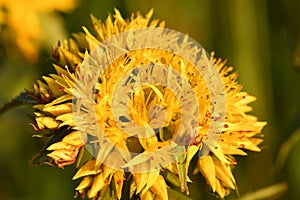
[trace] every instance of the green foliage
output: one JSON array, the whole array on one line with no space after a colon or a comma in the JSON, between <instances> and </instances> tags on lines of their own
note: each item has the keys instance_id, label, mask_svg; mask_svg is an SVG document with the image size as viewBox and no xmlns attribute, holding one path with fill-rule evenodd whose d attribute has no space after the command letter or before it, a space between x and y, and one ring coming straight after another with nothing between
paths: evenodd
<instances>
[{"instance_id":1,"label":"green foliage","mask_svg":"<svg viewBox=\"0 0 300 200\"><path fill-rule=\"evenodd\" d=\"M284 193L287 191L288 187L287 183L278 183L265 188L260 189L257 191L251 192L247 194L246 194L242 197L238 199L240 200L262 200L275 199L279 197Z\"/></svg>"},{"instance_id":2,"label":"green foliage","mask_svg":"<svg viewBox=\"0 0 300 200\"><path fill-rule=\"evenodd\" d=\"M0 107L0 114L2 114L7 111L13 108L23 105L32 105L37 103L30 95L28 92L21 92L18 96L11 100L10 102L6 103Z\"/></svg>"},{"instance_id":3,"label":"green foliage","mask_svg":"<svg viewBox=\"0 0 300 200\"><path fill-rule=\"evenodd\" d=\"M186 33L198 41L209 51L214 50L218 57L228 58L229 64L234 66L239 72L239 81L245 85L245 90L249 91L259 99L252 105L255 109L255 115L268 122L268 127L264 129L265 141L262 145L263 149L261 153L249 153L248 159L238 158L238 165L234 170L242 200L257 199L300 199L299 182L299 132L300 122L296 116L300 109L300 73L294 67L298 65L295 59L300 56L297 49L300 44L300 25L298 20L300 16L300 1L296 0L283 1L277 0L235 0L227 1L193 0L183 1L175 0L171 3L167 0L140 1L136 0L126 0L100 1L96 0L86 1L82 0L76 10L68 14L58 14L62 18L69 34L80 31L82 25L90 26L90 12L102 19L113 12L113 7L119 8L122 14L127 18L132 11L140 10L143 14L154 7L154 17L166 21L167 27ZM4 44L0 44L1 59L0 64L0 128L0 163L0 175L1 179L0 190L0 199L72 199L75 185L71 180L75 168L68 167L63 171L53 168L28 167L27 161L37 150L42 149L32 160L33 165L52 161L45 155L49 152L30 137L34 131L27 125L26 110L17 108L10 112L5 112L22 105L31 105L36 103L25 91L7 103L3 103L14 96L16 91L23 91L24 87L31 89L33 78L52 72L50 47L42 50L40 61L36 64L23 64L27 61L5 56ZM189 197L172 188L180 188L180 180L165 171L168 184L173 187L168 189L170 199L200 199L192 194L201 194L201 199L217 199L198 179L193 179L195 186L191 187ZM106 191L107 199L114 199L113 191ZM238 199L237 195L233 193L226 199ZM54 137L47 141L43 141L52 143L60 139ZM66 133L67 129L56 135L62 138ZM56 35L55 25L51 24L53 35ZM63 40L57 35L57 40ZM287 184L290 189L287 193ZM127 142L136 142L132 140Z\"/></svg>"}]
</instances>

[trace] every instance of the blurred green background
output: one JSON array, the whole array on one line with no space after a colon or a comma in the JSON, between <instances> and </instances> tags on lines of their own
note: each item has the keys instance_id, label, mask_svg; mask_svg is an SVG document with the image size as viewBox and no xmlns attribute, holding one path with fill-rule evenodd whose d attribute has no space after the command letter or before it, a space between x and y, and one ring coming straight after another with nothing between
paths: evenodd
<instances>
[{"instance_id":1,"label":"blurred green background","mask_svg":"<svg viewBox=\"0 0 300 200\"><path fill-rule=\"evenodd\" d=\"M51 42L54 46L58 41L70 37L72 32L80 32L82 26L92 27L89 16L90 12L103 21L109 13L113 13L114 6L119 9L124 17L129 17L131 12L141 11L144 15L154 7L154 17L165 21L168 28L187 33L205 47L207 51L215 51L217 57L228 58L228 65L233 65L239 73L239 80L244 86L244 90L257 97L257 101L251 104L254 108L253 114L257 115L260 120L269 122L267 126L263 131L265 135L265 141L261 146L263 150L259 153L248 152L248 157L237 157L238 165L234 170L241 198L254 191L282 182L286 182L290 188L277 199L300 199L300 143L297 139L300 132L300 0L188 0L184 1L152 0L144 1L132 0L118 1L80 0L73 11L68 13L57 12L53 14L53 18L41 18L44 29L47 33L44 38L45 44L41 45L40 54L36 62L29 62L18 55L13 55L14 50L7 50L7 41L1 37L0 52L0 106L25 89L32 89L32 83L41 77L53 71L51 64ZM0 115L0 199L16 199L21 200L44 199L73 199L75 183L70 180L75 170L74 166L69 166L62 170L47 166L32 167L27 162L43 145L42 140L31 137L34 131L29 125L30 120L25 114L33 111L27 107L20 107ZM207 188L200 187L196 182L192 187L191 191L193 199L216 199L213 195L207 194ZM279 161L277 158L284 142L286 151L282 151ZM227 198L234 199L239 198L234 193ZM25 30L32 27L21 27Z\"/></svg>"}]
</instances>

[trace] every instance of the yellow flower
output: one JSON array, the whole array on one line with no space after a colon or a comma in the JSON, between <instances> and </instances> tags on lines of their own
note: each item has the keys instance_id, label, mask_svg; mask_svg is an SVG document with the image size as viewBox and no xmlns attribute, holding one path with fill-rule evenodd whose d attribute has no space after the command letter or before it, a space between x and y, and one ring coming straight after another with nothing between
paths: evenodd
<instances>
[{"instance_id":1,"label":"yellow flower","mask_svg":"<svg viewBox=\"0 0 300 200\"><path fill-rule=\"evenodd\" d=\"M4 38L5 43L11 43L17 47L27 60L32 62L36 60L38 56L38 51L42 41L45 36L45 32L43 32L41 21L41 14L48 14L54 11L63 11L65 12L74 9L76 4L76 0L43 0L44 1L36 0L29 1L21 0L17 0L13 1L7 0L0 0L0 25L6 28L1 30L1 34Z\"/></svg>"},{"instance_id":2,"label":"yellow flower","mask_svg":"<svg viewBox=\"0 0 300 200\"><path fill-rule=\"evenodd\" d=\"M32 126L38 131L48 129L55 132L46 149L47 159L41 160L40 154L32 161L56 165L61 168L78 160L79 165L82 157L84 146L91 147L92 158L87 159L72 179L82 179L76 190L78 195L94 199L110 194L116 199L133 197L138 194L141 199L168 199L168 188L173 185L183 192L189 194L187 182L191 182L188 176L188 170L193 157L197 156L198 160L194 173L201 172L214 192L222 198L229 194L230 190L237 190L235 179L232 173L232 168L237 164L233 156L238 155L246 156L245 150L260 151L258 146L262 141L260 133L266 123L257 121L256 117L246 114L252 109L247 105L256 98L242 91L242 86L237 83L237 74L231 72L233 67L226 67L225 62L214 58L213 52L210 58L204 54L202 59L207 59L209 63L214 63L225 87L226 101L226 112L222 132L214 146L208 146L205 142L214 111L208 86L195 67L180 56L170 52L159 49L140 49L129 52L113 61L107 69L98 79L92 97L87 97L83 91L84 87L80 82L76 82L76 76L81 76L80 70L84 59L102 42L121 32L146 27L164 27L164 23L157 20L151 20L152 10L144 17L140 13L131 16L130 20L124 20L117 9L113 18L109 16L104 23L92 16L94 36L84 27L84 33L75 34L73 39L64 42L53 51L53 56L60 65L54 65L57 74L51 74L35 84L32 96L37 102L34 122ZM172 140L181 129L182 118L188 114L182 112L180 101L173 90L162 85L149 82L144 84L127 97L128 101L128 115L137 126L142 129L143 135L139 135L136 127L126 128L126 124L131 123L126 116L122 116L119 123L114 117L113 110L122 108L113 106L114 91L118 90L120 99L126 90L119 90L118 82L136 66L148 64L170 66L184 78L193 90L201 112L196 120L200 127L191 143L179 146L175 144L181 142ZM77 104L84 104L88 98L92 98L92 106L95 111L95 116L87 105L79 108ZM103 132L103 136L99 134L92 125L96 119L97 124ZM130 186L129 194L123 194L122 189L125 183ZM186 124L183 129L190 132L192 124ZM192 104L188 111L192 113L194 109ZM83 111L83 115L76 115L79 111ZM209 153L201 155L207 148ZM157 131L155 127L164 127ZM73 96L77 99L72 102ZM186 99L192 97L187 95ZM118 168L112 166L123 166Z\"/></svg>"}]
</instances>

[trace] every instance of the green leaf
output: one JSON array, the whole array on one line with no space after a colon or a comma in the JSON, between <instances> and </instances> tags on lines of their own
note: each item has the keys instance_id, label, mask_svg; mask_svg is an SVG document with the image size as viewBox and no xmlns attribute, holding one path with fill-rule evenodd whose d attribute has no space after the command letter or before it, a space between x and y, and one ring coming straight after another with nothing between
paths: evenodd
<instances>
[{"instance_id":1,"label":"green leaf","mask_svg":"<svg viewBox=\"0 0 300 200\"><path fill-rule=\"evenodd\" d=\"M170 188L169 187L168 192L169 200L193 200L193 199L178 191Z\"/></svg>"},{"instance_id":2,"label":"green leaf","mask_svg":"<svg viewBox=\"0 0 300 200\"><path fill-rule=\"evenodd\" d=\"M161 173L168 182L177 187L180 188L181 184L179 179L176 174L173 173L166 169L162 171L161 172Z\"/></svg>"},{"instance_id":3,"label":"green leaf","mask_svg":"<svg viewBox=\"0 0 300 200\"><path fill-rule=\"evenodd\" d=\"M300 127L299 127L281 146L275 163L275 167L278 172L281 170L285 163L287 159L290 152L295 145L300 139Z\"/></svg>"},{"instance_id":4,"label":"green leaf","mask_svg":"<svg viewBox=\"0 0 300 200\"><path fill-rule=\"evenodd\" d=\"M18 96L11 100L10 102L6 103L0 107L0 114L2 114L7 111L18 106L29 104L36 104L37 102L30 96L28 92L21 92Z\"/></svg>"},{"instance_id":5,"label":"green leaf","mask_svg":"<svg viewBox=\"0 0 300 200\"><path fill-rule=\"evenodd\" d=\"M29 162L30 164L35 166L36 165L48 164L49 165L54 166L53 161L54 160L46 155L51 152L46 150L45 151L41 151L36 154Z\"/></svg>"},{"instance_id":6,"label":"green leaf","mask_svg":"<svg viewBox=\"0 0 300 200\"><path fill-rule=\"evenodd\" d=\"M175 149L176 147L175 157L176 161L176 165L178 172L180 182L181 186L181 191L184 192L189 193L188 190L187 184L188 178L187 174L188 172L186 166L186 151L185 146L176 146Z\"/></svg>"},{"instance_id":7,"label":"green leaf","mask_svg":"<svg viewBox=\"0 0 300 200\"><path fill-rule=\"evenodd\" d=\"M264 200L271 199L273 200L277 198L285 192L287 191L288 187L287 183L279 183L270 186L247 194L240 198L238 199L241 200Z\"/></svg>"}]
</instances>

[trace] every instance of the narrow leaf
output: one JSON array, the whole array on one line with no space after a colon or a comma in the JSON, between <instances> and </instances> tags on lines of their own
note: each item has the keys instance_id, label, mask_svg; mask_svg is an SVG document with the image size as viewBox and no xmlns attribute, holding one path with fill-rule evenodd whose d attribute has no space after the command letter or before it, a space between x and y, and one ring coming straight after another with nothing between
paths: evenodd
<instances>
[{"instance_id":1,"label":"narrow leaf","mask_svg":"<svg viewBox=\"0 0 300 200\"><path fill-rule=\"evenodd\" d=\"M18 96L11 100L10 102L6 103L0 107L0 114L2 114L7 111L18 106L29 104L36 104L37 102L31 97L30 96L27 92L21 92Z\"/></svg>"},{"instance_id":2,"label":"narrow leaf","mask_svg":"<svg viewBox=\"0 0 300 200\"><path fill-rule=\"evenodd\" d=\"M249 193L240 198L239 200L258 200L275 199L277 198L281 195L288 189L288 187L287 183L278 183L265 188L263 188L259 190Z\"/></svg>"},{"instance_id":3,"label":"narrow leaf","mask_svg":"<svg viewBox=\"0 0 300 200\"><path fill-rule=\"evenodd\" d=\"M290 137L290 138L285 141L280 148L275 164L276 170L279 172L281 170L285 163L287 159L290 152L295 145L300 139L300 128L298 128Z\"/></svg>"}]
</instances>

